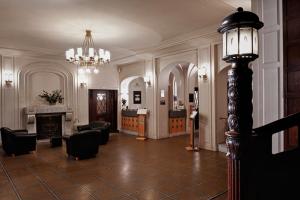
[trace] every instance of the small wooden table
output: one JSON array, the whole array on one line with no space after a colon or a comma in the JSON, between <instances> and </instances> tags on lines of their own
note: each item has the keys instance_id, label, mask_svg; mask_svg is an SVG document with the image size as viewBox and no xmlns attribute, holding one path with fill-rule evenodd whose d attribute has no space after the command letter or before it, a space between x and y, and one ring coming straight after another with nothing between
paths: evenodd
<instances>
[{"instance_id":1,"label":"small wooden table","mask_svg":"<svg viewBox=\"0 0 300 200\"><path fill-rule=\"evenodd\" d=\"M62 146L62 136L51 136L50 140L51 146L52 147L57 147Z\"/></svg>"}]
</instances>

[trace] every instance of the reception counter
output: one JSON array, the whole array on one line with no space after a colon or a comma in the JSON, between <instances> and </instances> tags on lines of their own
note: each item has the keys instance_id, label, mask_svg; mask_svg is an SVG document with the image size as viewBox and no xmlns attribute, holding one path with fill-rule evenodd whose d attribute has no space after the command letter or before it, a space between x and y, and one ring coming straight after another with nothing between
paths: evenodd
<instances>
[{"instance_id":1,"label":"reception counter","mask_svg":"<svg viewBox=\"0 0 300 200\"><path fill-rule=\"evenodd\" d=\"M123 130L127 130L138 133L138 117L137 110L132 110L128 109L130 110L122 110L121 115L121 126Z\"/></svg>"},{"instance_id":2,"label":"reception counter","mask_svg":"<svg viewBox=\"0 0 300 200\"><path fill-rule=\"evenodd\" d=\"M170 110L169 113L169 131L170 135L175 135L182 134L186 132L186 121L187 111L184 109L180 110Z\"/></svg>"}]
</instances>

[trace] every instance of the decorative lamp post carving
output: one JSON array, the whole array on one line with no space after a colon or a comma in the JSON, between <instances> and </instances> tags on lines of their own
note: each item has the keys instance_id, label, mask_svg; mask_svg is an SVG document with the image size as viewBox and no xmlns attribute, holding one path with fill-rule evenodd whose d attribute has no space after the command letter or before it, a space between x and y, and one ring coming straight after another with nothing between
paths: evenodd
<instances>
[{"instance_id":1,"label":"decorative lamp post carving","mask_svg":"<svg viewBox=\"0 0 300 200\"><path fill-rule=\"evenodd\" d=\"M244 199L242 195L245 195L245 187L241 184L245 178L245 174L241 170L241 165L245 165L247 142L247 136L251 135L253 122L252 115L253 108L252 103L252 71L248 66L250 62L258 58L258 30L263 27L263 23L260 21L258 16L252 12L244 11L243 8L239 7L236 12L224 18L221 25L218 29L219 33L223 34L223 60L233 65L228 72L228 126L229 130L226 134L226 142L228 150L228 200L237 200Z\"/></svg>"}]
</instances>

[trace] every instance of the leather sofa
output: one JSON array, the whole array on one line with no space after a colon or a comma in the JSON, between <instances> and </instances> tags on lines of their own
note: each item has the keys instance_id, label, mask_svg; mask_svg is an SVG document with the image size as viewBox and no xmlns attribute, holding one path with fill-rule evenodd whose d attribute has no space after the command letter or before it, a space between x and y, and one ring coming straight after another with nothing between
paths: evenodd
<instances>
[{"instance_id":1,"label":"leather sofa","mask_svg":"<svg viewBox=\"0 0 300 200\"><path fill-rule=\"evenodd\" d=\"M1 130L2 147L6 154L11 155L16 155L29 153L31 151L35 151L36 149L36 134L29 134L27 130L13 130L6 127L2 127Z\"/></svg>"},{"instance_id":2,"label":"leather sofa","mask_svg":"<svg viewBox=\"0 0 300 200\"><path fill-rule=\"evenodd\" d=\"M98 130L84 130L69 136L64 136L63 138L66 142L66 149L68 156L72 156L76 158L76 160L95 156L98 152L99 144L99 139L101 132Z\"/></svg>"},{"instance_id":3,"label":"leather sofa","mask_svg":"<svg viewBox=\"0 0 300 200\"><path fill-rule=\"evenodd\" d=\"M101 132L99 139L99 144L102 145L107 144L107 143L109 140L110 128L110 124L109 122L101 121L95 121L93 122L92 122L87 125L85 125L77 126L77 129L80 133L80 131L89 130L97 130Z\"/></svg>"}]
</instances>

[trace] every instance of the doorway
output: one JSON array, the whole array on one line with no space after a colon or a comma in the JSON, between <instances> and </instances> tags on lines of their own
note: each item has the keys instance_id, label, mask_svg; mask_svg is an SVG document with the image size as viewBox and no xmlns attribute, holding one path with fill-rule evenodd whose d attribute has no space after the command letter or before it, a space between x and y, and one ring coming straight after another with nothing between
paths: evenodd
<instances>
[{"instance_id":1,"label":"doorway","mask_svg":"<svg viewBox=\"0 0 300 200\"><path fill-rule=\"evenodd\" d=\"M117 132L117 104L118 94L117 90L111 90L89 89L89 122L96 121L103 121L110 122L111 124L111 131L113 132Z\"/></svg>"}]
</instances>

